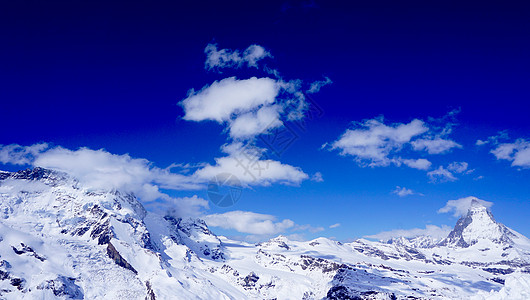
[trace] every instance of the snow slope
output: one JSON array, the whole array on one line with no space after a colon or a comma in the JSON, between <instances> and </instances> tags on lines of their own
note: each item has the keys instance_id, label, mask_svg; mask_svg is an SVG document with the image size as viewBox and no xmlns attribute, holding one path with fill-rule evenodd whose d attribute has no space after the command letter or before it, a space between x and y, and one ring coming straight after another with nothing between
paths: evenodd
<instances>
[{"instance_id":1,"label":"snow slope","mask_svg":"<svg viewBox=\"0 0 530 300\"><path fill-rule=\"evenodd\" d=\"M0 299L7 299L459 299L475 297L479 299L529 299L530 242L527 238L495 221L490 211L475 202L467 215L460 219L451 234L441 242L429 237L395 239L385 243L360 239L346 244L324 238L303 242L290 241L284 235L259 244L251 244L217 236L209 230L205 222L199 219L183 219L157 215L146 211L133 195L116 191L88 190L68 174L38 168L11 173L0 171Z\"/></svg>"}]
</instances>

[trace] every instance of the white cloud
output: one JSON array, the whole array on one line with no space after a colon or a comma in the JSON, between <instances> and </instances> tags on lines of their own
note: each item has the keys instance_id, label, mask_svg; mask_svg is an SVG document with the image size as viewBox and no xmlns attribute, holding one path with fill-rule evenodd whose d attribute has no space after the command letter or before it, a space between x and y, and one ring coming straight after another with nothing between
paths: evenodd
<instances>
[{"instance_id":1,"label":"white cloud","mask_svg":"<svg viewBox=\"0 0 530 300\"><path fill-rule=\"evenodd\" d=\"M310 177L299 168L270 159L263 158L266 149L257 147L246 146L242 143L225 144L222 149L228 156L215 159L215 165L206 164L192 175L200 180L204 181L208 180L221 173L229 173L237 177L244 186L253 185L258 185L267 186L276 183L295 185L299 184Z\"/></svg>"},{"instance_id":2,"label":"white cloud","mask_svg":"<svg viewBox=\"0 0 530 300\"><path fill-rule=\"evenodd\" d=\"M204 216L203 218L209 226L218 227L225 229L232 229L242 233L247 233L257 235L275 235L295 226L295 224L292 220L286 219L277 222L277 218L271 215L257 213L245 211L231 211L221 214L212 214Z\"/></svg>"},{"instance_id":3,"label":"white cloud","mask_svg":"<svg viewBox=\"0 0 530 300\"><path fill-rule=\"evenodd\" d=\"M415 192L410 189L404 187L396 186L395 190L391 193L397 194L400 197L404 197L409 195L413 195L416 194Z\"/></svg>"},{"instance_id":4,"label":"white cloud","mask_svg":"<svg viewBox=\"0 0 530 300\"><path fill-rule=\"evenodd\" d=\"M409 143L411 139L424 133L428 130L423 121L416 119L407 124L395 124L388 126L383 123L381 119L371 119L360 123L356 123L356 129L347 129L345 133L336 141L331 144L331 149L337 149L341 151L341 155L349 155L354 156L359 163L368 162L368 166L387 166L393 161L389 156L392 152L400 150L404 144Z\"/></svg>"},{"instance_id":5,"label":"white cloud","mask_svg":"<svg viewBox=\"0 0 530 300\"><path fill-rule=\"evenodd\" d=\"M190 217L194 218L199 217L203 215L205 210L209 209L209 201L201 198L196 195L191 196L193 197L186 197L172 198L162 203L156 203L155 211L161 211L165 215L169 215L178 218L183 218Z\"/></svg>"},{"instance_id":6,"label":"white cloud","mask_svg":"<svg viewBox=\"0 0 530 300\"><path fill-rule=\"evenodd\" d=\"M331 150L339 150L342 156L352 156L359 165L373 167L394 165L399 166L403 165L420 170L429 170L433 164L426 158L419 158L402 157L411 155L411 151L421 151L431 155L446 153L455 148L463 147L447 137L451 132L456 123L450 120L460 111L456 110L450 112L444 117L438 119L430 118L428 123L421 120L415 119L408 123L385 124L382 117L366 120L362 122L355 122L353 128L347 129L337 140L330 144L326 143L321 147ZM441 171L433 171L432 176L437 174Z\"/></svg>"},{"instance_id":7,"label":"white cloud","mask_svg":"<svg viewBox=\"0 0 530 300\"><path fill-rule=\"evenodd\" d=\"M451 227L444 225L440 227L433 225L426 225L425 229L418 228L408 229L397 229L388 231L384 231L377 234L365 236L367 238L375 239L385 241L387 241L393 238L403 237L408 238L412 238L420 236L430 236L436 239L441 239L445 238L449 234L452 229Z\"/></svg>"},{"instance_id":8,"label":"white cloud","mask_svg":"<svg viewBox=\"0 0 530 300\"><path fill-rule=\"evenodd\" d=\"M188 92L188 97L181 102L185 112L184 119L194 121L213 120L222 123L230 120L233 114L245 113L264 105L272 104L279 92L280 87L275 80L268 78L258 78L254 77L247 79L239 80L234 77L229 77L220 81L216 81L197 92L192 89Z\"/></svg>"},{"instance_id":9,"label":"white cloud","mask_svg":"<svg viewBox=\"0 0 530 300\"><path fill-rule=\"evenodd\" d=\"M160 188L178 190L198 189L200 187L195 180L187 176L170 172L153 166L148 160L133 158L128 155L116 155L103 150L92 150L84 147L74 151L60 147L56 147L37 155L32 165L66 172L90 187L98 189L118 189L133 192L143 201L152 201L158 199L170 199L167 195L159 191Z\"/></svg>"},{"instance_id":10,"label":"white cloud","mask_svg":"<svg viewBox=\"0 0 530 300\"><path fill-rule=\"evenodd\" d=\"M468 163L466 162L454 162L450 164L449 164L447 168L449 171L460 174L464 173L468 174L474 171L475 170L469 170L468 167Z\"/></svg>"},{"instance_id":11,"label":"white cloud","mask_svg":"<svg viewBox=\"0 0 530 300\"><path fill-rule=\"evenodd\" d=\"M259 61L267 57L272 57L270 53L261 46L257 45L251 45L241 53L239 50L222 49L218 50L216 44L208 44L205 49L205 53L207 57L205 63L205 68L209 70L214 69L218 70L222 68L240 68L245 64L249 67L258 67L258 61Z\"/></svg>"},{"instance_id":12,"label":"white cloud","mask_svg":"<svg viewBox=\"0 0 530 300\"><path fill-rule=\"evenodd\" d=\"M418 139L411 142L413 149L417 151L426 151L430 154L438 154L445 153L454 148L462 148L461 145L451 140L445 139L438 137L432 139Z\"/></svg>"},{"instance_id":13,"label":"white cloud","mask_svg":"<svg viewBox=\"0 0 530 300\"><path fill-rule=\"evenodd\" d=\"M489 141L485 140L487 141L479 140L481 139L477 140L475 144L478 146L481 146L489 143Z\"/></svg>"},{"instance_id":14,"label":"white cloud","mask_svg":"<svg viewBox=\"0 0 530 300\"><path fill-rule=\"evenodd\" d=\"M230 127L230 136L234 138L245 138L252 137L260 133L282 126L283 122L280 119L280 113L282 109L279 105L272 105L268 106L264 106L254 112L249 112L241 115L231 122Z\"/></svg>"},{"instance_id":15,"label":"white cloud","mask_svg":"<svg viewBox=\"0 0 530 300\"><path fill-rule=\"evenodd\" d=\"M244 140L250 140L260 134L266 134L271 130L283 126L281 119L283 113L293 114L293 110L285 112L288 107L292 109L292 103L297 102L296 112L301 118L306 107L305 97L295 89L290 84L268 78L259 78L253 77L249 79L239 80L233 77L217 81L197 92L191 90L187 98L180 103L185 112L184 119L198 122L208 120L212 120L226 125L231 139ZM288 100L279 98L280 92L287 97L294 96Z\"/></svg>"},{"instance_id":16,"label":"white cloud","mask_svg":"<svg viewBox=\"0 0 530 300\"><path fill-rule=\"evenodd\" d=\"M186 190L200 189L201 185L197 179L181 174L171 172L167 169L162 169L152 166L152 163L145 159L133 158L127 154L121 155L112 154L102 149L98 150L93 150L86 148L81 148L77 150L70 150L59 146L48 149L46 144L36 144L31 146L8 145L1 148L2 162L21 164L26 164L36 167L42 167L68 173L88 187L95 189L117 189L127 192L133 192L143 201L152 201L158 199L172 199L166 194L162 193L159 189Z\"/></svg>"},{"instance_id":17,"label":"white cloud","mask_svg":"<svg viewBox=\"0 0 530 300\"><path fill-rule=\"evenodd\" d=\"M511 165L517 167L530 168L530 142L523 139L519 139L512 143L504 143L499 145L494 149L490 152L495 155L498 160L507 160L512 162Z\"/></svg>"},{"instance_id":18,"label":"white cloud","mask_svg":"<svg viewBox=\"0 0 530 300\"><path fill-rule=\"evenodd\" d=\"M446 205L438 210L438 213L448 213L453 212L454 217L459 217L465 215L468 211L471 205L472 201L477 201L484 206L488 208L494 204L488 201L482 200L472 196L468 197L462 198L455 200L449 200Z\"/></svg>"},{"instance_id":19,"label":"white cloud","mask_svg":"<svg viewBox=\"0 0 530 300\"><path fill-rule=\"evenodd\" d=\"M472 169L468 169L469 165L467 162L452 162L445 168L442 166L440 166L436 169L427 173L428 176L431 180L431 182L440 182L455 181L459 179L454 175L459 174L463 174L467 175L472 173L476 170Z\"/></svg>"},{"instance_id":20,"label":"white cloud","mask_svg":"<svg viewBox=\"0 0 530 300\"><path fill-rule=\"evenodd\" d=\"M209 208L206 200L195 197L174 198L163 192L162 189L177 190L193 190L200 189L215 176L221 173L230 173L236 176L244 186L257 185L269 185L273 183L292 184L297 184L310 177L298 168L272 160L245 156L241 149L241 143L224 145L223 149L229 156L216 159L216 165L203 164L192 174L170 173L170 168L162 169L154 166L146 159L133 158L127 154L121 155L112 154L104 150L93 150L86 148L71 150L60 147L51 148L44 151L41 144L27 147L15 145L3 146L0 150L2 154L2 161L28 164L65 172L71 175L89 188L108 190L117 189L121 191L134 193L140 200L146 203L156 200L162 200L162 206L172 205L174 209L172 214L182 216L198 216L203 209ZM259 151L264 151L264 149L255 148Z\"/></svg>"},{"instance_id":21,"label":"white cloud","mask_svg":"<svg viewBox=\"0 0 530 300\"><path fill-rule=\"evenodd\" d=\"M193 177L200 181L208 180L221 173L229 173L239 178L243 185L269 185L276 182L287 184L298 184L304 180L309 179L308 175L299 168L263 157L266 149L258 149L253 155L246 152L244 143L248 145L255 144L257 136L271 134L273 130L283 127L284 121L293 121L303 119L309 107L303 89L303 82L299 80L284 81L275 70L278 79L251 77L253 78L240 80L234 77L226 78L206 86L197 92L191 89L186 98L179 103L184 109L183 119L197 122L209 120L225 125L230 138L230 144L222 147L222 151L229 155L215 158L215 164L205 164L193 173ZM218 50L216 45L211 44L206 47L205 52L207 56L206 69L227 67L240 68L244 63L257 68L257 62L271 55L262 47L254 44L242 52L225 49ZM328 77L324 81L314 82L309 89L315 93L321 86L331 83ZM316 174L315 181L320 178Z\"/></svg>"},{"instance_id":22,"label":"white cloud","mask_svg":"<svg viewBox=\"0 0 530 300\"><path fill-rule=\"evenodd\" d=\"M44 151L48 148L48 144L44 143L36 144L30 146L21 146L16 144L4 145L0 145L0 163L5 164L22 165L26 165L31 164L35 156Z\"/></svg>"},{"instance_id":23,"label":"white cloud","mask_svg":"<svg viewBox=\"0 0 530 300\"><path fill-rule=\"evenodd\" d=\"M331 79L327 77L325 77L325 80L321 81L316 81L312 83L310 87L307 91L307 93L311 94L319 92L322 87L328 85L332 83Z\"/></svg>"},{"instance_id":24,"label":"white cloud","mask_svg":"<svg viewBox=\"0 0 530 300\"><path fill-rule=\"evenodd\" d=\"M208 164L204 167L196 171L194 175L203 180L208 180L221 173L229 173L235 175L244 185L269 185L276 182L287 184L298 184L302 181L308 179L308 175L299 168L273 160L267 159L250 160L241 154L240 156L228 156L215 159L216 163L215 165Z\"/></svg>"},{"instance_id":25,"label":"white cloud","mask_svg":"<svg viewBox=\"0 0 530 300\"><path fill-rule=\"evenodd\" d=\"M425 159L400 159L396 161L398 161L408 166L408 167L417 169L422 170L427 170L430 168L432 164L429 160Z\"/></svg>"},{"instance_id":26,"label":"white cloud","mask_svg":"<svg viewBox=\"0 0 530 300\"><path fill-rule=\"evenodd\" d=\"M340 223L336 223L329 226L330 229L339 227L342 225Z\"/></svg>"},{"instance_id":27,"label":"white cloud","mask_svg":"<svg viewBox=\"0 0 530 300\"><path fill-rule=\"evenodd\" d=\"M477 140L475 144L478 146L480 146L488 144L498 145L500 140L508 139L509 138L508 133L505 129L504 131L499 131L496 135L488 137L486 140Z\"/></svg>"},{"instance_id":28,"label":"white cloud","mask_svg":"<svg viewBox=\"0 0 530 300\"><path fill-rule=\"evenodd\" d=\"M457 179L450 171L446 169L442 166L439 166L439 168L434 170L427 173L432 182L439 182L456 181Z\"/></svg>"},{"instance_id":29,"label":"white cloud","mask_svg":"<svg viewBox=\"0 0 530 300\"><path fill-rule=\"evenodd\" d=\"M324 180L321 172L316 172L316 174L315 172L311 178L312 181L317 182L323 182Z\"/></svg>"},{"instance_id":30,"label":"white cloud","mask_svg":"<svg viewBox=\"0 0 530 300\"><path fill-rule=\"evenodd\" d=\"M295 225L293 229L291 230L296 231L308 231L312 233L315 233L320 232L326 230L322 227L314 227L308 224L304 225Z\"/></svg>"}]
</instances>

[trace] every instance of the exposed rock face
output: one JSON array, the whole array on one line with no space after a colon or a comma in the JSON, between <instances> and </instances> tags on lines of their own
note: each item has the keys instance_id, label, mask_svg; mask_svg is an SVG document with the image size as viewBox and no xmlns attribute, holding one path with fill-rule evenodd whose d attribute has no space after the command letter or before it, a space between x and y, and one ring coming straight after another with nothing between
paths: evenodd
<instances>
[{"instance_id":1,"label":"exposed rock face","mask_svg":"<svg viewBox=\"0 0 530 300\"><path fill-rule=\"evenodd\" d=\"M107 253L110 258L118 265L133 272L136 276L139 273L126 261L114 247L110 241L107 246Z\"/></svg>"}]
</instances>

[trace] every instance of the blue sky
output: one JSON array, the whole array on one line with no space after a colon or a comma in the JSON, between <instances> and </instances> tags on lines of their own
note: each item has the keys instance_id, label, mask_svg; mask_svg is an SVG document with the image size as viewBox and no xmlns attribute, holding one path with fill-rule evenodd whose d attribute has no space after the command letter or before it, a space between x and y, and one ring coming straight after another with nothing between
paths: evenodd
<instances>
[{"instance_id":1,"label":"blue sky","mask_svg":"<svg viewBox=\"0 0 530 300\"><path fill-rule=\"evenodd\" d=\"M527 7L510 5L487 6L416 3L333 4L317 1L291 1L262 4L214 4L190 6L167 2L91 3L76 1L49 3L3 3L0 15L3 41L0 86L2 126L0 137L2 169L13 170L39 165L70 172L99 187L102 166L128 173L111 184L137 193L151 210L177 210L179 215L204 217L217 233L253 240L278 234L307 239L322 236L346 240L398 229L423 228L427 225L452 226L456 221L454 214L436 212L450 201L472 196L494 203L492 210L498 221L530 237L528 214L530 210L530 129L529 114L530 20ZM208 203L207 182L220 171L241 174L233 164L246 144L253 144L269 158L269 169L255 180L239 176L245 187L237 204L225 209ZM260 141L285 128L297 130L297 139L278 157ZM320 108L321 115L309 117L312 101ZM312 84L322 82L319 92L310 93ZM303 130L295 126L304 120ZM150 190L138 189L146 183Z\"/></svg>"}]
</instances>

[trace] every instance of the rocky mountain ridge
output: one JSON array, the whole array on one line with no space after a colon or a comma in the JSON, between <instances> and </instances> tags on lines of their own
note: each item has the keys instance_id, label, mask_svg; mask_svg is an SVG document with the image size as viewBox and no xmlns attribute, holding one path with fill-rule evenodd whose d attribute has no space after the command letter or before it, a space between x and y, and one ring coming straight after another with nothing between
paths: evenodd
<instances>
[{"instance_id":1,"label":"rocky mountain ridge","mask_svg":"<svg viewBox=\"0 0 530 300\"><path fill-rule=\"evenodd\" d=\"M360 239L350 243L342 243L324 238L303 242L292 241L282 236L257 244L236 241L214 234L203 220L157 215L146 211L133 194L116 191L91 190L64 173L38 168L16 172L0 172L0 299L177 299L276 299L456 299L476 297L483 299L504 294L514 299L528 291L523 286L530 283L530 240L495 221L490 210L474 202L466 216L462 217L448 237L440 241L427 237L411 239L400 238L384 243Z\"/></svg>"}]
</instances>

